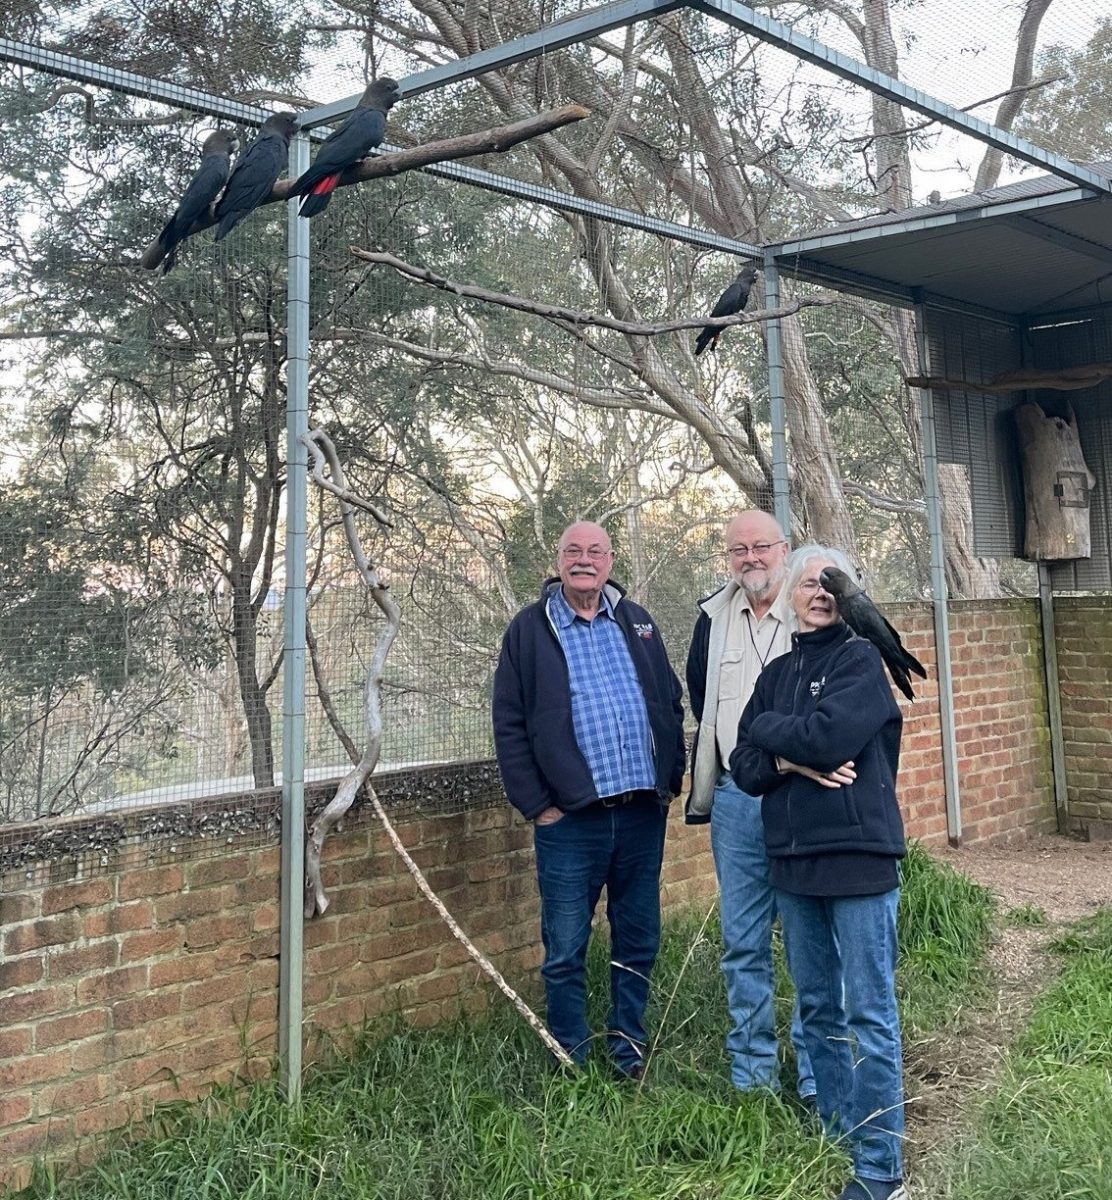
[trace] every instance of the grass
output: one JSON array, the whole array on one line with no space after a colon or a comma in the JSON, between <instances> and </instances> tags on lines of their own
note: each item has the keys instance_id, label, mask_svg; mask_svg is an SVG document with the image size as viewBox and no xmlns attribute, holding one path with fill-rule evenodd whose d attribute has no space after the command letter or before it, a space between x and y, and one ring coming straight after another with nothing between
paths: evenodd
<instances>
[{"instance_id":1,"label":"grass","mask_svg":"<svg viewBox=\"0 0 1112 1200\"><path fill-rule=\"evenodd\" d=\"M991 933L995 904L990 891L930 856L922 847L912 842L903 865L899 930L901 961L898 980L905 1028L926 1032L943 1027L957 1011L962 1000L979 993L985 984L978 971Z\"/></svg>"},{"instance_id":2,"label":"grass","mask_svg":"<svg viewBox=\"0 0 1112 1200\"><path fill-rule=\"evenodd\" d=\"M1040 928L1048 925L1048 919L1045 910L1038 906L1030 904L1025 904L1009 909L1004 915L1005 920L1010 926L1032 928Z\"/></svg>"},{"instance_id":3,"label":"grass","mask_svg":"<svg viewBox=\"0 0 1112 1200\"><path fill-rule=\"evenodd\" d=\"M723 1044L727 1020L716 919L698 913L669 923L656 971L650 1027L659 1029L646 1090L612 1080L602 1064L573 1077L552 1074L537 1038L502 1004L487 1018L422 1032L388 1024L363 1031L354 1049L313 1069L298 1108L286 1107L272 1084L219 1091L205 1101L161 1109L140 1141L111 1141L96 1166L68 1178L40 1170L23 1200L447 1200L816 1200L836 1194L848 1175L846 1157L802 1121L796 1103L769 1095L742 1098L732 1089ZM904 998L922 1017L947 1015L936 995L948 983L951 1001L971 980L987 928L988 900L917 850L908 861L901 921L908 947L902 970ZM606 946L594 945L589 968L595 1027L601 1024L607 989ZM792 1002L786 992L778 997L778 1017L786 1028ZM786 1093L791 1093L789 1064L785 1066Z\"/></svg>"},{"instance_id":4,"label":"grass","mask_svg":"<svg viewBox=\"0 0 1112 1200\"><path fill-rule=\"evenodd\" d=\"M1103 910L1054 943L1053 948L1066 959L1063 972L1037 1004L1028 1027L1009 1055L1000 1084L985 1104L968 1142L957 1150L947 1178L946 1200L1108 1200L1112 1195L1112 910Z\"/></svg>"}]
</instances>

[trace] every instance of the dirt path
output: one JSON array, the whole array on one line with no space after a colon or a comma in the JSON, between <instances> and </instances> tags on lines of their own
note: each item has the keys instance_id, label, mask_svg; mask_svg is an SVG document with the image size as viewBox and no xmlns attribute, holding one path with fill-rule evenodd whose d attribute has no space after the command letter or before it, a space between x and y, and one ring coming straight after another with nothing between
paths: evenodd
<instances>
[{"instance_id":1,"label":"dirt path","mask_svg":"<svg viewBox=\"0 0 1112 1200\"><path fill-rule=\"evenodd\" d=\"M1013 909L1045 913L1045 925L1000 923L988 964L993 984L985 1001L959 1014L953 1027L906 1048L908 1089L908 1155L914 1177L925 1185L933 1177L932 1160L945 1153L976 1109L980 1094L992 1086L1000 1061L1018 1033L1024 1028L1036 996L1047 987L1058 967L1047 945L1064 927L1101 907L1112 907L1112 843L1083 843L1059 837L1043 836L1005 843L939 851L938 858L992 890L998 897L1002 919Z\"/></svg>"}]
</instances>

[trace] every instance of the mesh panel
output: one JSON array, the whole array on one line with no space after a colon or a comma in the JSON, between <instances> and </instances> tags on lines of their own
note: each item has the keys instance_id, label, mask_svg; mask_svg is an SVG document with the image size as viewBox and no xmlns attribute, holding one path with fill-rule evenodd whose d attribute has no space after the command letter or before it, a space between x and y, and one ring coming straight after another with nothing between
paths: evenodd
<instances>
[{"instance_id":1,"label":"mesh panel","mask_svg":"<svg viewBox=\"0 0 1112 1200\"><path fill-rule=\"evenodd\" d=\"M424 286L352 255L351 247L387 252L459 283L643 322L705 314L739 267L734 257L636 226L636 213L759 242L875 208L878 166L866 95L707 19L684 12L407 101L391 115L388 138L403 145L472 130L575 98L595 115L537 143L468 163L512 177L528 194L518 198L416 172L343 190L312 224L310 418L332 435L354 488L389 510L389 533L360 517L367 552L389 571L405 617L387 668L384 767L489 756L488 688L501 633L513 612L537 594L561 526L579 516L607 523L620 553L615 575L652 611L681 667L698 600L723 580L720 527L735 508L772 500L768 388L762 337L753 327L726 330L715 353L692 359L692 329L640 343L594 324L561 325ZM273 837L272 791L280 765L285 504L286 211L277 204L258 210L220 244L208 232L189 239L166 277L136 265L198 165L200 139L218 123L186 95L159 100L124 72L211 94L244 143L256 132L237 105L298 108L351 95L373 74L403 74L537 29L579 6L305 6L284 14L258 4L228 6L81 1L42 14L31 2L17 7L7 33L100 66L89 75L4 66L3 257L0 269L0 581L0 810L8 823L82 811L100 820L181 799L251 815L237 836ZM902 383L911 337L906 315L845 300L801 313L788 377L796 534L855 544L881 600L922 596L928 580L917 408ZM310 489L309 605L315 647L306 708L309 778L334 776L348 761L337 727L362 744L362 681L382 621L353 573L333 499ZM628 208L626 224L556 211L526 189L545 185ZM721 116L721 144L713 154L690 120L697 108ZM913 195L932 183L931 142L913 144ZM933 25L932 54L955 56L962 40L956 20L950 41ZM837 40L840 26L800 15L800 30ZM972 481L975 512L991 498ZM987 414L967 450L989 435ZM475 20L455 41L451 21Z\"/></svg>"}]
</instances>

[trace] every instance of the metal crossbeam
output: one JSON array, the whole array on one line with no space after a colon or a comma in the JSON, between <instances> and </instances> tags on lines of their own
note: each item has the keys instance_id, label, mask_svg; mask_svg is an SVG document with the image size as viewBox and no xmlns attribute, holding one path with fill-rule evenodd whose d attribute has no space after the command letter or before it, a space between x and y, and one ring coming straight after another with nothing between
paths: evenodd
<instances>
[{"instance_id":1,"label":"metal crossbeam","mask_svg":"<svg viewBox=\"0 0 1112 1200\"><path fill-rule=\"evenodd\" d=\"M688 0L616 0L565 19L547 24L534 32L500 45L398 80L401 97L408 97L465 80L558 50L634 22L660 16L687 5ZM334 122L353 110L362 92L308 111L301 119L302 128Z\"/></svg>"},{"instance_id":2,"label":"metal crossbeam","mask_svg":"<svg viewBox=\"0 0 1112 1200\"><path fill-rule=\"evenodd\" d=\"M761 252L757 246L712 232L653 217L635 211L581 197L543 185L527 182L452 161L419 168L423 173L554 208L596 218L712 250L749 258L760 258ZM129 72L0 37L0 60L80 82L170 104L192 112L259 126L271 115L271 111ZM310 139L318 142L327 136L327 129L318 127L306 131ZM385 143L376 151L381 154L398 151L402 148ZM432 72L408 77L410 82L422 80ZM429 90L423 84L416 90ZM670 0L673 8L679 0Z\"/></svg>"},{"instance_id":3,"label":"metal crossbeam","mask_svg":"<svg viewBox=\"0 0 1112 1200\"><path fill-rule=\"evenodd\" d=\"M1061 177L1093 188L1102 193L1112 193L1112 181L1060 155L1044 150L1028 140L989 124L811 38L807 37L735 0L688 0L689 7L721 20L791 54L861 86L896 103L956 129L1021 160L1037 165Z\"/></svg>"},{"instance_id":4,"label":"metal crossbeam","mask_svg":"<svg viewBox=\"0 0 1112 1200\"><path fill-rule=\"evenodd\" d=\"M127 94L161 101L186 110L249 124L261 125L271 113L252 105L247 105L196 89L160 80L5 38L0 38L0 60L79 82L104 87Z\"/></svg>"}]
</instances>

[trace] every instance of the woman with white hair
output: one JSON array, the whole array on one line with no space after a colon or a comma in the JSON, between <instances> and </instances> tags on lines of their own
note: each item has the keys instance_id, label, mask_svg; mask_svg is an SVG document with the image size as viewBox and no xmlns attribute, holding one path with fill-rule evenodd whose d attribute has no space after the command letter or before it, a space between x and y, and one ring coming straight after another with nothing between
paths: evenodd
<instances>
[{"instance_id":1,"label":"woman with white hair","mask_svg":"<svg viewBox=\"0 0 1112 1200\"><path fill-rule=\"evenodd\" d=\"M789 653L768 663L743 714L729 768L740 789L762 797L762 816L777 907L781 915L789 967L798 993L804 1038L814 1071L819 1111L829 1135L845 1139L854 1160L854 1177L837 1200L907 1200L901 1151L904 1127L901 1034L895 990L899 861L907 851L895 789L902 724L877 648L846 627L819 578L823 567L834 566L855 575L842 551L810 544L792 554L784 587L799 624Z\"/></svg>"}]
</instances>

